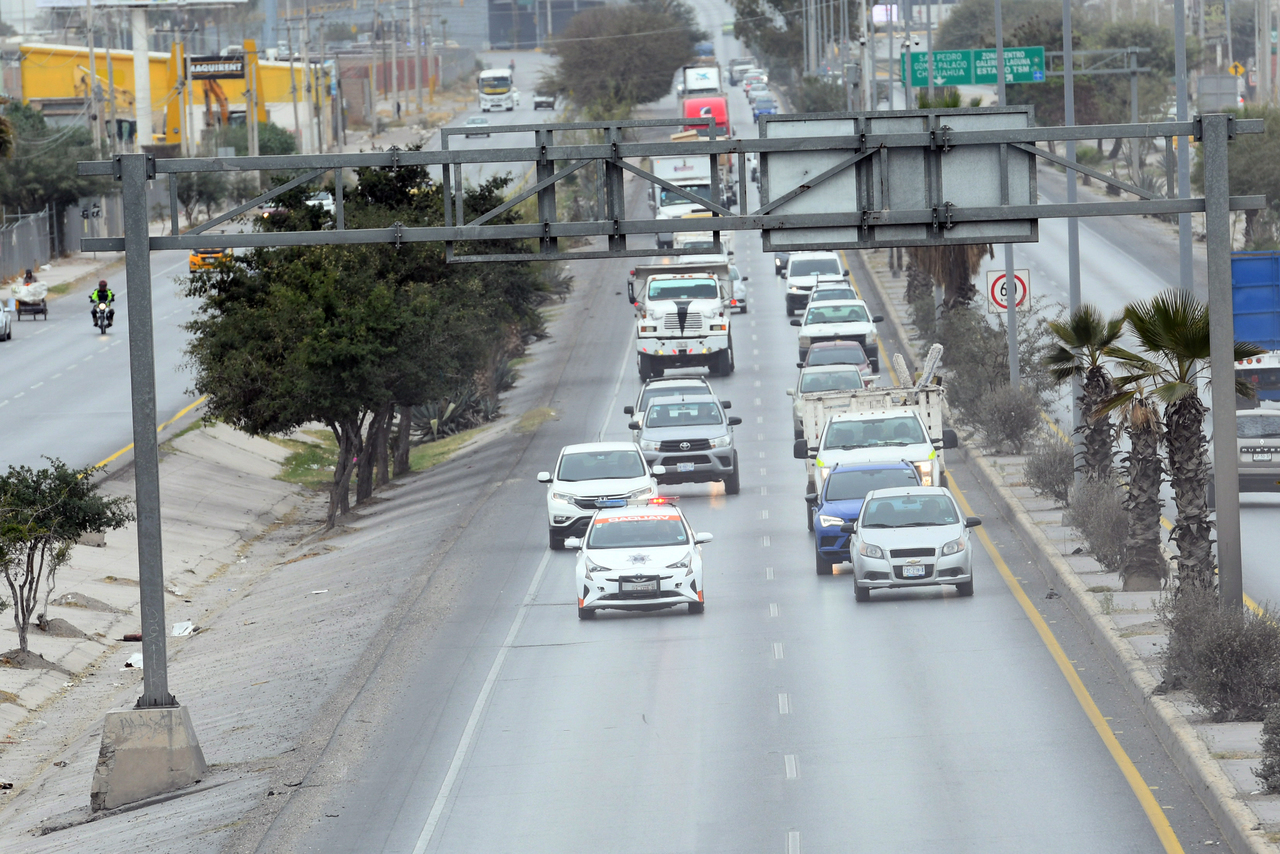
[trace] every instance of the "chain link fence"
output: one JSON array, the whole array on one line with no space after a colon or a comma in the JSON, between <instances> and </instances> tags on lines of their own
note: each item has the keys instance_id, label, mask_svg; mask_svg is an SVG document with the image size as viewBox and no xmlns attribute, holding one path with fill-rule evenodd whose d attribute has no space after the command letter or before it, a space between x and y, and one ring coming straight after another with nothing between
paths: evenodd
<instances>
[{"instance_id":1,"label":"chain link fence","mask_svg":"<svg viewBox=\"0 0 1280 854\"><path fill-rule=\"evenodd\" d=\"M51 253L50 228L51 214L47 209L37 214L5 215L3 224L0 228L0 281L20 277L28 268L34 270L50 261Z\"/></svg>"}]
</instances>

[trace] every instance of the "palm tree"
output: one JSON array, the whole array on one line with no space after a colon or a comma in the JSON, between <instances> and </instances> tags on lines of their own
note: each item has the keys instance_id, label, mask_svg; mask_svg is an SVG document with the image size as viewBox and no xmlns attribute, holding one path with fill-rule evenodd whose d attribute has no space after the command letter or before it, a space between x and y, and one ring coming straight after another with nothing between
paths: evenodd
<instances>
[{"instance_id":1,"label":"palm tree","mask_svg":"<svg viewBox=\"0 0 1280 854\"><path fill-rule=\"evenodd\" d=\"M1083 446L1079 466L1085 476L1100 481L1107 479L1111 472L1114 454L1115 429L1109 414L1098 410L1099 405L1115 393L1112 378L1104 363L1104 351L1118 340L1123 330L1124 318L1120 315L1104 321L1099 311L1091 305L1081 305L1064 321L1052 321L1047 325L1058 340L1058 346L1043 360L1054 380L1061 382L1077 377L1081 383L1079 402L1084 421L1075 431L1082 436Z\"/></svg>"},{"instance_id":2,"label":"palm tree","mask_svg":"<svg viewBox=\"0 0 1280 854\"><path fill-rule=\"evenodd\" d=\"M1115 413L1130 442L1130 450L1122 459L1128 488L1123 502L1128 525L1121 576L1124 591L1154 591L1162 589L1167 578L1167 565L1160 548L1160 489L1163 478L1163 468L1159 450L1164 431L1157 408L1147 397L1144 385L1141 380L1127 382L1128 389L1116 392L1100 404L1099 411L1105 414Z\"/></svg>"},{"instance_id":3,"label":"palm tree","mask_svg":"<svg viewBox=\"0 0 1280 854\"><path fill-rule=\"evenodd\" d=\"M1198 386L1210 363L1209 307L1189 291L1171 288L1146 301L1131 304L1125 308L1125 321L1137 340L1139 353L1115 346L1107 348L1106 355L1120 361L1127 375L1116 382L1118 386L1151 384L1151 395L1163 403L1170 479L1177 513L1170 538L1178 547L1179 589L1189 586L1207 590L1215 589L1211 523L1207 498L1208 468L1204 422L1208 410L1199 395ZM1235 343L1233 359L1238 360L1264 352L1260 347L1245 343ZM1254 391L1247 381L1236 379L1236 395L1252 398Z\"/></svg>"}]
</instances>

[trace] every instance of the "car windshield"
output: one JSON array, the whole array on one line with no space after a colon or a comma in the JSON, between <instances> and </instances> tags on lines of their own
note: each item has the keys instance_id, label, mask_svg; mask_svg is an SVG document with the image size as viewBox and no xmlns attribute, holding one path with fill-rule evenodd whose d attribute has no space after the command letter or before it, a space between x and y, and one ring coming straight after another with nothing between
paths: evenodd
<instances>
[{"instance_id":1,"label":"car windshield","mask_svg":"<svg viewBox=\"0 0 1280 854\"><path fill-rule=\"evenodd\" d=\"M861 373L855 367L848 370L819 372L813 371L806 371L802 374L800 382L800 393L810 393L834 391L850 391L860 389L864 387Z\"/></svg>"},{"instance_id":2,"label":"car windshield","mask_svg":"<svg viewBox=\"0 0 1280 854\"><path fill-rule=\"evenodd\" d=\"M488 125L488 119L484 117L473 117L467 120L467 124L472 125Z\"/></svg>"},{"instance_id":3,"label":"car windshield","mask_svg":"<svg viewBox=\"0 0 1280 854\"><path fill-rule=\"evenodd\" d=\"M814 324L860 322L869 322L870 318L864 306L858 305L827 305L809 308L804 321L806 325Z\"/></svg>"},{"instance_id":4,"label":"car windshield","mask_svg":"<svg viewBox=\"0 0 1280 854\"><path fill-rule=\"evenodd\" d=\"M677 396L684 393L696 393L705 394L710 391L704 383L689 383L687 384L673 384L647 388L642 393L637 412L643 412L654 399L665 397Z\"/></svg>"},{"instance_id":5,"label":"car windshield","mask_svg":"<svg viewBox=\"0 0 1280 854\"><path fill-rule=\"evenodd\" d=\"M1237 437L1243 439L1270 438L1280 437L1280 414L1273 416L1241 417L1237 419Z\"/></svg>"},{"instance_id":6,"label":"car windshield","mask_svg":"<svg viewBox=\"0 0 1280 854\"><path fill-rule=\"evenodd\" d=\"M927 527L959 524L960 518L953 501L945 495L935 495L915 496L910 495L870 499L863 507L861 513L860 528L873 528Z\"/></svg>"},{"instance_id":7,"label":"car windshield","mask_svg":"<svg viewBox=\"0 0 1280 854\"><path fill-rule=\"evenodd\" d=\"M843 272L837 259L831 258L820 258L816 259L800 259L791 261L788 277L797 277L823 275L831 275L840 276Z\"/></svg>"},{"instance_id":8,"label":"car windshield","mask_svg":"<svg viewBox=\"0 0 1280 854\"><path fill-rule=\"evenodd\" d=\"M651 282L648 287L648 295L651 300L711 299L718 297L718 290L715 280L707 278L688 278L686 279L658 280Z\"/></svg>"},{"instance_id":9,"label":"car windshield","mask_svg":"<svg viewBox=\"0 0 1280 854\"><path fill-rule=\"evenodd\" d=\"M688 544L689 540L686 528L678 515L637 517L610 517L595 520L587 542L588 548L598 549L675 546Z\"/></svg>"},{"instance_id":10,"label":"car windshield","mask_svg":"<svg viewBox=\"0 0 1280 854\"><path fill-rule=\"evenodd\" d=\"M815 347L810 350L807 358L809 365L863 364L867 363L867 358L860 344L856 342L842 342L842 346L834 347Z\"/></svg>"},{"instance_id":11,"label":"car windshield","mask_svg":"<svg viewBox=\"0 0 1280 854\"><path fill-rule=\"evenodd\" d=\"M914 416L903 415L852 421L832 421L828 427L823 447L847 450L862 448L904 446L928 442L919 422Z\"/></svg>"},{"instance_id":12,"label":"car windshield","mask_svg":"<svg viewBox=\"0 0 1280 854\"><path fill-rule=\"evenodd\" d=\"M871 490L919 484L914 468L897 467L883 469L834 471L827 479L825 493L825 501L839 501L863 499Z\"/></svg>"},{"instance_id":13,"label":"car windshield","mask_svg":"<svg viewBox=\"0 0 1280 854\"><path fill-rule=\"evenodd\" d=\"M836 300L857 299L857 294L850 288L838 288L836 289L827 289L815 290L810 297L810 303L831 301Z\"/></svg>"},{"instance_id":14,"label":"car windshield","mask_svg":"<svg viewBox=\"0 0 1280 854\"><path fill-rule=\"evenodd\" d=\"M565 482L574 482L607 479L627 479L641 477L646 473L639 452L631 450L570 453L563 456L559 467L558 480Z\"/></svg>"},{"instance_id":15,"label":"car windshield","mask_svg":"<svg viewBox=\"0 0 1280 854\"><path fill-rule=\"evenodd\" d=\"M723 423L720 407L713 401L703 401L701 402L656 403L647 410L646 426L654 427L717 425Z\"/></svg>"},{"instance_id":16,"label":"car windshield","mask_svg":"<svg viewBox=\"0 0 1280 854\"><path fill-rule=\"evenodd\" d=\"M680 204L694 204L689 199L671 191L663 189L660 195L660 206L666 206ZM708 201L711 199L711 190L709 184L699 184L697 185L683 185L682 189Z\"/></svg>"}]
</instances>

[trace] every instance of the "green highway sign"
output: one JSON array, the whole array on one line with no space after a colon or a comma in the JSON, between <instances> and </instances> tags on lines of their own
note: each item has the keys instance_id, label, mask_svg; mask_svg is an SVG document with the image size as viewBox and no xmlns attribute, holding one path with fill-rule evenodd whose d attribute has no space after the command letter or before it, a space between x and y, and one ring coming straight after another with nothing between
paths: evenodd
<instances>
[{"instance_id":1,"label":"green highway sign","mask_svg":"<svg viewBox=\"0 0 1280 854\"><path fill-rule=\"evenodd\" d=\"M935 86L982 85L994 85L998 82L996 72L996 51L992 49L933 51L933 82ZM1045 53L1043 47L1011 47L1004 50L1006 83L1022 83L1045 82ZM911 86L919 88L929 86L929 53L923 52L911 52ZM900 54L900 72L905 78L907 65L907 53Z\"/></svg>"}]
</instances>

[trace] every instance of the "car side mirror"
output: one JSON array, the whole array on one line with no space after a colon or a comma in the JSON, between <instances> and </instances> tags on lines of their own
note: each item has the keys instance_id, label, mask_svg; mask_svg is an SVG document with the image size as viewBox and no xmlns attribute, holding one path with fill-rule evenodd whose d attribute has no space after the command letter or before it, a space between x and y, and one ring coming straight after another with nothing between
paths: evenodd
<instances>
[{"instance_id":1,"label":"car side mirror","mask_svg":"<svg viewBox=\"0 0 1280 854\"><path fill-rule=\"evenodd\" d=\"M661 476L665 475L667 470L664 465L655 465L650 468L651 474L655 476Z\"/></svg>"},{"instance_id":2,"label":"car side mirror","mask_svg":"<svg viewBox=\"0 0 1280 854\"><path fill-rule=\"evenodd\" d=\"M628 280L627 293L628 300L631 304L635 305L637 301L635 296L634 283Z\"/></svg>"},{"instance_id":3,"label":"car side mirror","mask_svg":"<svg viewBox=\"0 0 1280 854\"><path fill-rule=\"evenodd\" d=\"M721 401L721 405L723 409L727 410L731 408L732 406L731 402L726 400L727 401Z\"/></svg>"},{"instance_id":4,"label":"car side mirror","mask_svg":"<svg viewBox=\"0 0 1280 854\"><path fill-rule=\"evenodd\" d=\"M552 477L550 473L545 471L537 473L537 480L539 483L548 484L552 482Z\"/></svg>"},{"instance_id":5,"label":"car side mirror","mask_svg":"<svg viewBox=\"0 0 1280 854\"><path fill-rule=\"evenodd\" d=\"M880 323L884 321L884 315L876 315L872 317L872 323Z\"/></svg>"},{"instance_id":6,"label":"car side mirror","mask_svg":"<svg viewBox=\"0 0 1280 854\"><path fill-rule=\"evenodd\" d=\"M750 276L741 276L739 280L745 282L750 280Z\"/></svg>"},{"instance_id":7,"label":"car side mirror","mask_svg":"<svg viewBox=\"0 0 1280 854\"><path fill-rule=\"evenodd\" d=\"M849 269L844 269L843 274L845 277L849 277L851 274Z\"/></svg>"},{"instance_id":8,"label":"car side mirror","mask_svg":"<svg viewBox=\"0 0 1280 854\"><path fill-rule=\"evenodd\" d=\"M787 273L785 268L781 268L779 271L779 275L783 278L787 278Z\"/></svg>"},{"instance_id":9,"label":"car side mirror","mask_svg":"<svg viewBox=\"0 0 1280 854\"><path fill-rule=\"evenodd\" d=\"M742 419L736 416L732 416L728 418L728 426L732 427L742 425Z\"/></svg>"},{"instance_id":10,"label":"car side mirror","mask_svg":"<svg viewBox=\"0 0 1280 854\"><path fill-rule=\"evenodd\" d=\"M804 362L797 362L796 365L797 368L804 368L805 366Z\"/></svg>"},{"instance_id":11,"label":"car side mirror","mask_svg":"<svg viewBox=\"0 0 1280 854\"><path fill-rule=\"evenodd\" d=\"M958 437L954 430L950 429L943 429L943 449L954 449L958 447Z\"/></svg>"},{"instance_id":12,"label":"car side mirror","mask_svg":"<svg viewBox=\"0 0 1280 854\"><path fill-rule=\"evenodd\" d=\"M795 393L795 389L793 388L789 388L785 390L788 397L794 397Z\"/></svg>"},{"instance_id":13,"label":"car side mirror","mask_svg":"<svg viewBox=\"0 0 1280 854\"><path fill-rule=\"evenodd\" d=\"M978 517L971 516L966 518L965 523L964 522L966 528L973 528L982 525L982 520Z\"/></svg>"},{"instance_id":14,"label":"car side mirror","mask_svg":"<svg viewBox=\"0 0 1280 854\"><path fill-rule=\"evenodd\" d=\"M629 422L628 429L635 431L641 430L641 424L637 421L634 420Z\"/></svg>"},{"instance_id":15,"label":"car side mirror","mask_svg":"<svg viewBox=\"0 0 1280 854\"><path fill-rule=\"evenodd\" d=\"M799 327L803 326L802 320L798 318L794 318L790 320L790 325L795 327Z\"/></svg>"},{"instance_id":16,"label":"car side mirror","mask_svg":"<svg viewBox=\"0 0 1280 854\"><path fill-rule=\"evenodd\" d=\"M811 505L816 503L819 497L819 493L813 492L815 493L808 493L804 496L806 503Z\"/></svg>"},{"instance_id":17,"label":"car side mirror","mask_svg":"<svg viewBox=\"0 0 1280 854\"><path fill-rule=\"evenodd\" d=\"M857 527L857 520L851 520L841 525L840 530L842 533L851 534L856 533Z\"/></svg>"},{"instance_id":18,"label":"car side mirror","mask_svg":"<svg viewBox=\"0 0 1280 854\"><path fill-rule=\"evenodd\" d=\"M799 439L794 442L793 449L793 454L794 458L803 460L808 458L808 444L806 439Z\"/></svg>"},{"instance_id":19,"label":"car side mirror","mask_svg":"<svg viewBox=\"0 0 1280 854\"><path fill-rule=\"evenodd\" d=\"M713 541L713 534L706 532L697 532L694 536L694 540L695 544L701 544L708 543Z\"/></svg>"},{"instance_id":20,"label":"car side mirror","mask_svg":"<svg viewBox=\"0 0 1280 854\"><path fill-rule=\"evenodd\" d=\"M567 549L579 549L582 547L583 541L581 537L569 537L564 539L564 544Z\"/></svg>"},{"instance_id":21,"label":"car side mirror","mask_svg":"<svg viewBox=\"0 0 1280 854\"><path fill-rule=\"evenodd\" d=\"M626 405L623 409L624 414L629 415L634 415L634 407L630 405Z\"/></svg>"}]
</instances>

